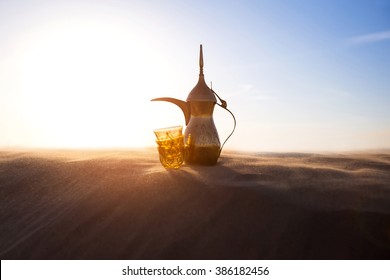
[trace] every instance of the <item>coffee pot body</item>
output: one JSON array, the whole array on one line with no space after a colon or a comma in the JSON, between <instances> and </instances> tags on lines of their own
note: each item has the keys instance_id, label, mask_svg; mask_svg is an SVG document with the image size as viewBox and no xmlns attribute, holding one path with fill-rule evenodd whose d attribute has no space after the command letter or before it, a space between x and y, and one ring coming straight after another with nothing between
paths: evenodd
<instances>
[{"instance_id":1,"label":"coffee pot body","mask_svg":"<svg viewBox=\"0 0 390 280\"><path fill-rule=\"evenodd\" d=\"M205 101L190 101L184 102L184 101L172 98L161 98L152 99L154 101L166 101L178 105L182 110L186 119L186 126L184 134L184 138L187 148L185 155L185 162L189 164L212 165L217 163L221 150L221 146L218 133L213 118L213 113L215 105L215 102Z\"/></svg>"}]
</instances>

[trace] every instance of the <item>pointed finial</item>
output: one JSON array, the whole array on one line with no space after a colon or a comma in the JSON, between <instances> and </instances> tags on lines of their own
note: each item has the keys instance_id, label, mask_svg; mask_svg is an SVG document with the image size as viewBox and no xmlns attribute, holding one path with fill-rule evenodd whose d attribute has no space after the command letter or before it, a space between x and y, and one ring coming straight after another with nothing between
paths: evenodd
<instances>
[{"instance_id":1,"label":"pointed finial","mask_svg":"<svg viewBox=\"0 0 390 280\"><path fill-rule=\"evenodd\" d=\"M200 50L199 61L200 71L198 81L196 85L191 91L188 96L186 101L198 101L211 102L216 103L217 101L216 97L210 89L205 82L203 71L203 65L204 67L203 58L203 53L202 44L200 44Z\"/></svg>"},{"instance_id":2,"label":"pointed finial","mask_svg":"<svg viewBox=\"0 0 390 280\"><path fill-rule=\"evenodd\" d=\"M203 57L202 44L200 44L200 55L199 59L200 73L200 74L198 75L203 76L203 64L204 66L203 61Z\"/></svg>"}]
</instances>

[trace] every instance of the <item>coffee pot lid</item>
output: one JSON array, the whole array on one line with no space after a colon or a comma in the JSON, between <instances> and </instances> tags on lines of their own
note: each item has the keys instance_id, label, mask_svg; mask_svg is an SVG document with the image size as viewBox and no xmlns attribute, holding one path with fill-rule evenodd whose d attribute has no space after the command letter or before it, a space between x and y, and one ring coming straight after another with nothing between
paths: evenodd
<instances>
[{"instance_id":1,"label":"coffee pot lid","mask_svg":"<svg viewBox=\"0 0 390 280\"><path fill-rule=\"evenodd\" d=\"M203 67L204 63L203 62L203 54L202 45L200 45L199 67L200 67L199 79L198 82L194 88L192 89L187 98L187 101L196 101L217 102L217 100L215 96L211 90L207 85L204 80Z\"/></svg>"}]
</instances>

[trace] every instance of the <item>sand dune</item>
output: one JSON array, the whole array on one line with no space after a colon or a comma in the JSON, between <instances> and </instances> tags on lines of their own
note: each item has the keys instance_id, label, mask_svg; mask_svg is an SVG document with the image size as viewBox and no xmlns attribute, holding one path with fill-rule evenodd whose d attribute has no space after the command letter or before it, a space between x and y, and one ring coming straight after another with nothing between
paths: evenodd
<instances>
[{"instance_id":1,"label":"sand dune","mask_svg":"<svg viewBox=\"0 0 390 280\"><path fill-rule=\"evenodd\" d=\"M315 154L303 153L248 153L224 152L216 167L184 166L178 170L166 170L159 164L157 152L153 149L123 151L0 151L0 258L5 259L379 259L390 259L390 153Z\"/></svg>"}]
</instances>

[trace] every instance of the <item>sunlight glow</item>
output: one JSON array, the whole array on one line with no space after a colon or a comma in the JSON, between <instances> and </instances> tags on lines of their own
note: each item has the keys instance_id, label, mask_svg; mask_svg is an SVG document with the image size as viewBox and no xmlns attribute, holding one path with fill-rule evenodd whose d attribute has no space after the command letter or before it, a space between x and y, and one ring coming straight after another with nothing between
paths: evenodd
<instances>
[{"instance_id":1,"label":"sunlight glow","mask_svg":"<svg viewBox=\"0 0 390 280\"><path fill-rule=\"evenodd\" d=\"M149 115L147 111L149 101L158 90L159 81L154 78L154 83L150 83L150 68L159 68L158 55L155 50L151 51L146 39L135 29L129 30L112 23L75 20L70 22L58 21L33 30L22 43L17 67L17 89L22 96L17 102L20 109L19 115L23 121L27 123L29 133L20 138L23 142L28 138L34 142L34 133L45 139L43 145L48 146L85 147L145 146L145 134L151 131L143 131L148 125ZM29 144L42 145L38 138L36 143ZM163 74L158 76L163 80Z\"/></svg>"}]
</instances>

